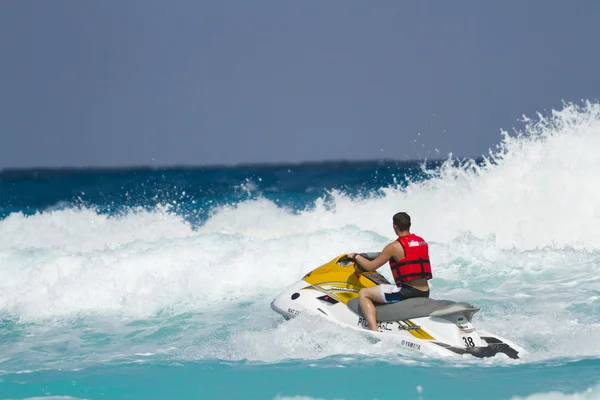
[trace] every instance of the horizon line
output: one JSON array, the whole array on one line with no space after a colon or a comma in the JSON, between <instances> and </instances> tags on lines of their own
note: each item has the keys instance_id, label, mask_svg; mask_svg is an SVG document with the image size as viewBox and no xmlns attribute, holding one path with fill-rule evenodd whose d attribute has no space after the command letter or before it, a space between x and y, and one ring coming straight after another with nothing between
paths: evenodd
<instances>
[{"instance_id":1,"label":"horizon line","mask_svg":"<svg viewBox=\"0 0 600 400\"><path fill-rule=\"evenodd\" d=\"M407 159L403 160L395 159L376 159L354 160L345 159L327 160L318 160L287 162L246 162L226 164L190 164L186 163L158 165L150 165L138 164L106 166L93 165L85 166L74 166L70 165L60 166L42 166L20 167L4 167L0 168L0 174L7 172L48 171L100 171L123 170L167 170L186 169L190 170L211 169L259 168L290 167L296 167L337 164L383 164L400 163L404 164L413 163L433 162L435 163L447 161L448 158L427 158L423 159ZM478 157L466 157L456 158L456 160L461 160L470 159L477 160L483 157Z\"/></svg>"}]
</instances>

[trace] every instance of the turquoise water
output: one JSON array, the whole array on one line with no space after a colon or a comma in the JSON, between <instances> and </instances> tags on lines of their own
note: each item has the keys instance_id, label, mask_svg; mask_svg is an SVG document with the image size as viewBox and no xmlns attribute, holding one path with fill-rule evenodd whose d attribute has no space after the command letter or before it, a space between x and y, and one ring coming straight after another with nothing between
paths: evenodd
<instances>
[{"instance_id":1,"label":"turquoise water","mask_svg":"<svg viewBox=\"0 0 600 400\"><path fill-rule=\"evenodd\" d=\"M173 399L438 399L467 398L500 399L600 399L600 179L600 160L594 150L600 148L600 106L591 104L582 108L569 106L542 123L531 123L520 136L506 136L486 160L465 160L355 163L155 169L4 171L0 173L0 399L48 398ZM396 341L381 340L304 315L286 322L269 308L271 299L316 266L346 252L378 251L393 238L391 215L406 210L413 217L413 231L429 240L433 264L432 297L470 302L482 308L473 319L475 327L511 339L526 350L519 361L500 356L484 360L463 356L432 358L399 346ZM390 279L389 268L381 272Z\"/></svg>"},{"instance_id":2,"label":"turquoise water","mask_svg":"<svg viewBox=\"0 0 600 400\"><path fill-rule=\"evenodd\" d=\"M553 366L546 363L498 368L479 367L465 369L448 367L444 363L434 362L427 366L398 367L359 359L354 366L343 360L323 360L317 365L309 365L305 362L282 362L275 365L254 365L243 363L222 363L211 361L193 363L145 364L99 367L68 373L58 371L40 372L5 378L3 384L6 397L37 396L41 394L64 393L80 398L136 398L153 399L176 398L264 399L311 397L333 399L430 398L459 399L470 398L503 399L536 393L541 388L551 388L569 395L577 392L581 387L592 386L597 382L600 366L598 362L587 360L561 363L558 359ZM587 396L600 396L600 391L595 386Z\"/></svg>"}]
</instances>

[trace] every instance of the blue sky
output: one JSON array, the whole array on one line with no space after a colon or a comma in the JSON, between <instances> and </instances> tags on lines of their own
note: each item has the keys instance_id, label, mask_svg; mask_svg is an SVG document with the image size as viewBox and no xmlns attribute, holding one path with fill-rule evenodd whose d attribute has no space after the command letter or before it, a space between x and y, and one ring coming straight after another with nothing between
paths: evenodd
<instances>
[{"instance_id":1,"label":"blue sky","mask_svg":"<svg viewBox=\"0 0 600 400\"><path fill-rule=\"evenodd\" d=\"M0 5L0 167L113 166L133 165L216 164L334 160L445 158L451 152L457 156L480 156L500 142L500 130L519 126L519 118L561 107L563 101L597 100L600 92L600 54L598 50L600 2L594 1L276 1L53 1L3 0Z\"/></svg>"}]
</instances>

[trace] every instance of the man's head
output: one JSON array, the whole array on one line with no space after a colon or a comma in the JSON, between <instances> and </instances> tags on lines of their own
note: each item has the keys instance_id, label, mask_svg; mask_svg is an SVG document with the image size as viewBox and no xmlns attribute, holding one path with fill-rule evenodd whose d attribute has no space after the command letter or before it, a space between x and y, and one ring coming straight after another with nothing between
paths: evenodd
<instances>
[{"instance_id":1,"label":"man's head","mask_svg":"<svg viewBox=\"0 0 600 400\"><path fill-rule=\"evenodd\" d=\"M396 213L393 217L393 223L397 230L401 232L410 230L411 222L410 216L407 213L403 212L398 212L400 213Z\"/></svg>"}]
</instances>

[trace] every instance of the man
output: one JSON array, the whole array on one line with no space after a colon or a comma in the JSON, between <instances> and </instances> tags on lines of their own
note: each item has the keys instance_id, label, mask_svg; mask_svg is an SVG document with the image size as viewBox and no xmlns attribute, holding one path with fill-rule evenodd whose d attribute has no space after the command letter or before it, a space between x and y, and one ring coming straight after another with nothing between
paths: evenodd
<instances>
[{"instance_id":1,"label":"man","mask_svg":"<svg viewBox=\"0 0 600 400\"><path fill-rule=\"evenodd\" d=\"M409 215L403 211L393 215L393 227L398 239L384 247L381 253L374 260L369 260L357 253L350 253L349 256L354 259L358 267L366 271L375 271L388 261L396 284L388 284L360 289L359 294L359 300L362 311L368 323L368 329L377 330L376 311L373 302L384 303L391 303L414 297L429 297L429 286L427 281L432 278L427 242L423 238L410 233L411 220Z\"/></svg>"}]
</instances>

